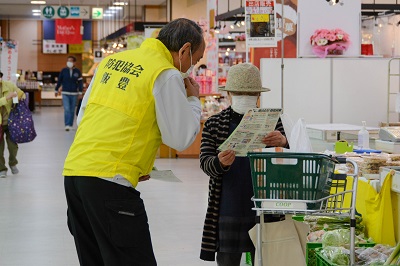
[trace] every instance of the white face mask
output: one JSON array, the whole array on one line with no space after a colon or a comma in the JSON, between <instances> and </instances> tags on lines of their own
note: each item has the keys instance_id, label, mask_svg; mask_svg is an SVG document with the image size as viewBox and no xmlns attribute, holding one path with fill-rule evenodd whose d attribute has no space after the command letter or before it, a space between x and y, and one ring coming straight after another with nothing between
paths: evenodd
<instances>
[{"instance_id":1,"label":"white face mask","mask_svg":"<svg viewBox=\"0 0 400 266\"><path fill-rule=\"evenodd\" d=\"M194 65L192 63L192 56L191 49L189 50L190 52L191 61L191 65L190 67L186 72L182 72L181 69L181 62L179 58L180 67L180 70L182 78L184 79L189 77L194 67Z\"/></svg>"},{"instance_id":2,"label":"white face mask","mask_svg":"<svg viewBox=\"0 0 400 266\"><path fill-rule=\"evenodd\" d=\"M73 68L73 62L69 62L69 60L66 64L68 68Z\"/></svg>"},{"instance_id":3,"label":"white face mask","mask_svg":"<svg viewBox=\"0 0 400 266\"><path fill-rule=\"evenodd\" d=\"M258 96L240 95L231 95L232 104L231 105L232 109L236 112L240 114L245 114L245 112L252 108L257 108L257 104Z\"/></svg>"}]
</instances>

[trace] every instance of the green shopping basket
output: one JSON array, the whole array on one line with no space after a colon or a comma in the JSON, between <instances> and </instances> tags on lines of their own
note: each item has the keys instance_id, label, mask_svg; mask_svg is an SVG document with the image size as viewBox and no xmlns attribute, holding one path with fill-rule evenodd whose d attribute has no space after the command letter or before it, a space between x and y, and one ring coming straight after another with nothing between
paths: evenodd
<instances>
[{"instance_id":1,"label":"green shopping basket","mask_svg":"<svg viewBox=\"0 0 400 266\"><path fill-rule=\"evenodd\" d=\"M270 208L287 209L300 208L294 203L303 203L307 210L314 210L320 208L322 202L310 202L329 196L336 161L327 155L312 153L268 152L263 153L257 152L249 152L248 156L250 160L254 193L255 208ZM275 201L266 202L265 199L269 200L274 199Z\"/></svg>"}]
</instances>

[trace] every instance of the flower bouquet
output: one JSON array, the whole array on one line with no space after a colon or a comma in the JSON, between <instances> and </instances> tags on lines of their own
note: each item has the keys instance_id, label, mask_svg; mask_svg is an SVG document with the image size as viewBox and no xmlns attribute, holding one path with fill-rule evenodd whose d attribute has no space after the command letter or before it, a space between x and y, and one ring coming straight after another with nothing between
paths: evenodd
<instances>
[{"instance_id":1,"label":"flower bouquet","mask_svg":"<svg viewBox=\"0 0 400 266\"><path fill-rule=\"evenodd\" d=\"M312 50L314 54L321 58L325 58L328 54L333 55L342 55L343 51L347 50L350 44L350 39L347 33L340 29L326 30L328 29L319 29L314 32L314 34L310 37L310 41L312 46Z\"/></svg>"}]
</instances>

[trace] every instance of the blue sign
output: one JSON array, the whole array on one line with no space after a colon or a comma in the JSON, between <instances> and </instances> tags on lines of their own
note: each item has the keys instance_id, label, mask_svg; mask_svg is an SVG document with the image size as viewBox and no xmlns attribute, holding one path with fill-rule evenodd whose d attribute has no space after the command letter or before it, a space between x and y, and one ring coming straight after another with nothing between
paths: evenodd
<instances>
[{"instance_id":1,"label":"blue sign","mask_svg":"<svg viewBox=\"0 0 400 266\"><path fill-rule=\"evenodd\" d=\"M73 17L80 17L80 7L78 6L71 6L70 9L70 16Z\"/></svg>"}]
</instances>

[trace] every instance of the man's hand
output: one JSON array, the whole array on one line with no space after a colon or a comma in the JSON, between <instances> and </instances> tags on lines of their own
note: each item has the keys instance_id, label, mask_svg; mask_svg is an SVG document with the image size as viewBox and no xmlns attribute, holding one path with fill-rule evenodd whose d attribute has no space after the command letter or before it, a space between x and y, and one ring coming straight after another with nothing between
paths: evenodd
<instances>
[{"instance_id":1,"label":"man's hand","mask_svg":"<svg viewBox=\"0 0 400 266\"><path fill-rule=\"evenodd\" d=\"M262 140L262 142L268 146L275 147L285 147L287 143L287 141L286 137L282 135L280 131L273 131L266 135Z\"/></svg>"},{"instance_id":2,"label":"man's hand","mask_svg":"<svg viewBox=\"0 0 400 266\"><path fill-rule=\"evenodd\" d=\"M191 77L187 77L189 78L185 78L184 81L187 94L187 97L194 96L198 98L199 98L199 93L200 85Z\"/></svg>"},{"instance_id":3,"label":"man's hand","mask_svg":"<svg viewBox=\"0 0 400 266\"><path fill-rule=\"evenodd\" d=\"M144 176L140 176L139 178L139 182L146 181L150 179L150 175L146 175Z\"/></svg>"},{"instance_id":4,"label":"man's hand","mask_svg":"<svg viewBox=\"0 0 400 266\"><path fill-rule=\"evenodd\" d=\"M223 151L218 154L218 158L222 167L226 167L232 165L235 159L235 151L231 150L225 150L227 151Z\"/></svg>"}]
</instances>

